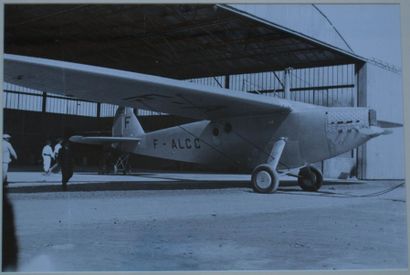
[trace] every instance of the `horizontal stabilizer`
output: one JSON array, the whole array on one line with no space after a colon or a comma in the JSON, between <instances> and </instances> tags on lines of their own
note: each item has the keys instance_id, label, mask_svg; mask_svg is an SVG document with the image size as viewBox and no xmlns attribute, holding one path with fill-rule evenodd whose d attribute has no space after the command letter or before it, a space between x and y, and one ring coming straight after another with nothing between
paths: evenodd
<instances>
[{"instance_id":1,"label":"horizontal stabilizer","mask_svg":"<svg viewBox=\"0 0 410 275\"><path fill-rule=\"evenodd\" d=\"M391 122L386 121L382 121L378 120L377 122L379 127L386 128L396 128L403 127L403 124Z\"/></svg>"},{"instance_id":2,"label":"horizontal stabilizer","mask_svg":"<svg viewBox=\"0 0 410 275\"><path fill-rule=\"evenodd\" d=\"M92 144L94 145L114 143L123 142L138 142L142 139L141 138L131 137L122 137L102 136L91 136L87 137L81 136L72 136L68 139L72 142L87 144Z\"/></svg>"}]
</instances>

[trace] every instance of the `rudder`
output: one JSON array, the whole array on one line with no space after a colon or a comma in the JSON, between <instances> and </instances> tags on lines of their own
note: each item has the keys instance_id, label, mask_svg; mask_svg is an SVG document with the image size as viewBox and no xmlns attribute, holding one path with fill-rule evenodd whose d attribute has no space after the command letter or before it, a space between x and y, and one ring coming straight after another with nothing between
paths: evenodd
<instances>
[{"instance_id":1,"label":"rudder","mask_svg":"<svg viewBox=\"0 0 410 275\"><path fill-rule=\"evenodd\" d=\"M112 136L123 137L135 137L144 134L144 131L136 116L135 116L133 108L127 107L119 107L116 112L112 129Z\"/></svg>"}]
</instances>

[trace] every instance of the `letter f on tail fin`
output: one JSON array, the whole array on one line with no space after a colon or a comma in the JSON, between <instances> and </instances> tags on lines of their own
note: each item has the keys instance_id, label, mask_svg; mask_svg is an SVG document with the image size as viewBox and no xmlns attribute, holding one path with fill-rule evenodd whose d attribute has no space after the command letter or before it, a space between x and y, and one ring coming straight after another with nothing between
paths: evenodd
<instances>
[{"instance_id":1,"label":"letter f on tail fin","mask_svg":"<svg viewBox=\"0 0 410 275\"><path fill-rule=\"evenodd\" d=\"M144 131L142 127L134 113L133 108L125 107L119 107L116 112L114 119L114 123L112 129L112 136L117 137L135 137L143 135Z\"/></svg>"}]
</instances>

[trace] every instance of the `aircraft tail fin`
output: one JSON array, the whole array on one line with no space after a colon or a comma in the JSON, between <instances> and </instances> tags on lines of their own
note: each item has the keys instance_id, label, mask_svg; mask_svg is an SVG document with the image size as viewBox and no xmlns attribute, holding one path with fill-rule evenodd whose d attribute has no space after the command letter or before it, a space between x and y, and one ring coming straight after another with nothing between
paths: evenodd
<instances>
[{"instance_id":1,"label":"aircraft tail fin","mask_svg":"<svg viewBox=\"0 0 410 275\"><path fill-rule=\"evenodd\" d=\"M143 135L145 133L134 112L133 108L125 107L119 107L116 112L112 129L112 136L117 137L135 137Z\"/></svg>"}]
</instances>

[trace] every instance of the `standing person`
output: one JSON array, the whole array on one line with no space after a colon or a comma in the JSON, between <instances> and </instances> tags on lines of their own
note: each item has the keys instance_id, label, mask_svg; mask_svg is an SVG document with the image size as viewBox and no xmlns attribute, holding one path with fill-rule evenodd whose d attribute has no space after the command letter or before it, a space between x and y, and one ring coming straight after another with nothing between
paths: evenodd
<instances>
[{"instance_id":1,"label":"standing person","mask_svg":"<svg viewBox=\"0 0 410 275\"><path fill-rule=\"evenodd\" d=\"M7 185L7 175L9 163L11 162L11 158L17 160L17 155L15 151L10 142L11 136L8 134L4 134L2 147L3 153L3 165L2 169L3 175L2 174L3 184L3 204L2 211L3 209L2 238L3 250L2 257L2 271L15 271L17 266L18 252L18 245L15 230L14 214L13 210L12 205L8 198L6 185Z\"/></svg>"},{"instance_id":2,"label":"standing person","mask_svg":"<svg viewBox=\"0 0 410 275\"><path fill-rule=\"evenodd\" d=\"M57 143L54 147L54 151L53 151L55 162L55 164L49 169L49 173L53 172L53 170L58 169L60 168L59 157L58 157L60 149L62 148L63 139L59 138L57 141ZM58 173L58 170L57 171Z\"/></svg>"},{"instance_id":3,"label":"standing person","mask_svg":"<svg viewBox=\"0 0 410 275\"><path fill-rule=\"evenodd\" d=\"M59 162L61 166L62 178L62 187L63 191L67 191L67 183L72 176L73 175L74 161L73 155L72 151L71 146L68 140L64 140L66 141L63 141L62 146L59 152Z\"/></svg>"},{"instance_id":4,"label":"standing person","mask_svg":"<svg viewBox=\"0 0 410 275\"><path fill-rule=\"evenodd\" d=\"M8 189L3 185L3 209L2 235L2 247L3 245L2 254L2 271L16 271L17 266L18 262L18 243L16 234L16 230L14 213L12 205L8 197Z\"/></svg>"},{"instance_id":5,"label":"standing person","mask_svg":"<svg viewBox=\"0 0 410 275\"><path fill-rule=\"evenodd\" d=\"M47 140L45 145L42 150L43 166L43 168L44 174L48 174L50 169L51 161L54 156L51 146L51 141L49 140Z\"/></svg>"},{"instance_id":6,"label":"standing person","mask_svg":"<svg viewBox=\"0 0 410 275\"><path fill-rule=\"evenodd\" d=\"M11 158L17 160L17 155L15 151L10 142L11 136L8 134L4 134L3 137L2 152L3 150L3 163L2 172L3 174L2 179L4 184L7 184L7 176L9 163L11 162Z\"/></svg>"}]
</instances>

